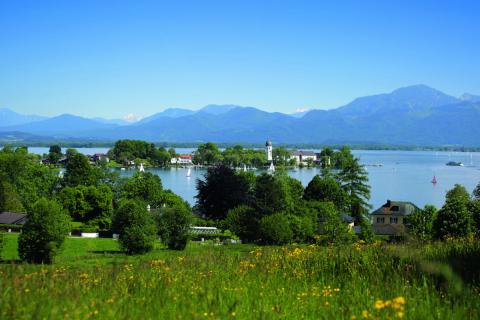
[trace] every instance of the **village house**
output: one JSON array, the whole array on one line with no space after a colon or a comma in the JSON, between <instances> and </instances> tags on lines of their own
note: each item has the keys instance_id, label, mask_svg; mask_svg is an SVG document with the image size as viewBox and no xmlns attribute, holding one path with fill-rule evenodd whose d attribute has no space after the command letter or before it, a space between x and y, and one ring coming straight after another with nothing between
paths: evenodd
<instances>
[{"instance_id":1,"label":"village house","mask_svg":"<svg viewBox=\"0 0 480 320\"><path fill-rule=\"evenodd\" d=\"M178 165L192 165L193 163L193 159L192 155L186 154L182 154L184 155L180 155L171 159L171 164Z\"/></svg>"},{"instance_id":2,"label":"village house","mask_svg":"<svg viewBox=\"0 0 480 320\"><path fill-rule=\"evenodd\" d=\"M18 226L19 227L23 225L24 225L27 220L27 214L23 213L9 212L1 212L0 215L0 231L2 230L9 231L10 233L14 226Z\"/></svg>"},{"instance_id":3,"label":"village house","mask_svg":"<svg viewBox=\"0 0 480 320\"><path fill-rule=\"evenodd\" d=\"M409 215L414 213L418 210L420 210L416 205L410 202L400 201L395 201L387 200L387 202L379 208L371 213L370 215L372 222L372 227L375 234L382 235L388 235L392 236L404 234L405 230L405 218Z\"/></svg>"},{"instance_id":4,"label":"village house","mask_svg":"<svg viewBox=\"0 0 480 320\"><path fill-rule=\"evenodd\" d=\"M97 153L90 157L90 160L95 163L105 160L107 162L109 162L109 159L107 155L102 153Z\"/></svg>"},{"instance_id":5,"label":"village house","mask_svg":"<svg viewBox=\"0 0 480 320\"><path fill-rule=\"evenodd\" d=\"M306 165L310 161L312 161L312 163L317 161L317 155L315 152L311 151L303 151L299 150L301 151L295 151L291 153L291 159L295 159L297 165L302 164Z\"/></svg>"}]
</instances>

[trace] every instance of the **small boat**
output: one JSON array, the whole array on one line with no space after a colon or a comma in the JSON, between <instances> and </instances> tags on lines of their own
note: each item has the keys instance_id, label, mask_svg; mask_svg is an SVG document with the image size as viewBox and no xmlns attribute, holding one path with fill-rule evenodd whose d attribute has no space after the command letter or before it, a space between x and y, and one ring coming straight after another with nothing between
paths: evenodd
<instances>
[{"instance_id":1,"label":"small boat","mask_svg":"<svg viewBox=\"0 0 480 320\"><path fill-rule=\"evenodd\" d=\"M275 168L273 162L270 163L270 168L269 166L268 171L273 173L275 170Z\"/></svg>"},{"instance_id":2,"label":"small boat","mask_svg":"<svg viewBox=\"0 0 480 320\"><path fill-rule=\"evenodd\" d=\"M188 168L187 172L186 177L191 177L191 168Z\"/></svg>"},{"instance_id":3,"label":"small boat","mask_svg":"<svg viewBox=\"0 0 480 320\"><path fill-rule=\"evenodd\" d=\"M461 162L450 161L445 164L448 166L463 166L465 165Z\"/></svg>"},{"instance_id":4,"label":"small boat","mask_svg":"<svg viewBox=\"0 0 480 320\"><path fill-rule=\"evenodd\" d=\"M142 162L139 169L140 172L145 172L145 170Z\"/></svg>"},{"instance_id":5,"label":"small boat","mask_svg":"<svg viewBox=\"0 0 480 320\"><path fill-rule=\"evenodd\" d=\"M121 169L122 171L126 170L123 166Z\"/></svg>"},{"instance_id":6,"label":"small boat","mask_svg":"<svg viewBox=\"0 0 480 320\"><path fill-rule=\"evenodd\" d=\"M436 176L434 174L432 181L431 182L432 184L436 184L437 182Z\"/></svg>"},{"instance_id":7,"label":"small boat","mask_svg":"<svg viewBox=\"0 0 480 320\"><path fill-rule=\"evenodd\" d=\"M244 164L243 171L246 172L247 172L247 168L246 164Z\"/></svg>"}]
</instances>

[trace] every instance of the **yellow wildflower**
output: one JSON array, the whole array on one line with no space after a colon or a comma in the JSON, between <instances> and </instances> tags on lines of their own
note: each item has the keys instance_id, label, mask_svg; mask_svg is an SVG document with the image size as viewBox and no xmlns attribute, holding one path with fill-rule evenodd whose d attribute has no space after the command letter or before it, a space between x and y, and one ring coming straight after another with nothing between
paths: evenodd
<instances>
[{"instance_id":1,"label":"yellow wildflower","mask_svg":"<svg viewBox=\"0 0 480 320\"><path fill-rule=\"evenodd\" d=\"M385 308L385 304L384 301L380 300L377 300L374 305L375 309L381 310L381 309Z\"/></svg>"}]
</instances>

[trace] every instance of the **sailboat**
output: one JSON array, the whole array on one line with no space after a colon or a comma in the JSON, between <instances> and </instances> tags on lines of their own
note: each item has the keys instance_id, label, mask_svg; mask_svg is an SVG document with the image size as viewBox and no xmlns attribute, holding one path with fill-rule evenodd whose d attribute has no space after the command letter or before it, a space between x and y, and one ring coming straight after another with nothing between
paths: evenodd
<instances>
[{"instance_id":1,"label":"sailboat","mask_svg":"<svg viewBox=\"0 0 480 320\"><path fill-rule=\"evenodd\" d=\"M186 177L191 177L191 168L188 168L187 172Z\"/></svg>"},{"instance_id":2,"label":"sailboat","mask_svg":"<svg viewBox=\"0 0 480 320\"><path fill-rule=\"evenodd\" d=\"M437 182L436 176L434 175L432 180L431 183L435 185Z\"/></svg>"},{"instance_id":3,"label":"sailboat","mask_svg":"<svg viewBox=\"0 0 480 320\"><path fill-rule=\"evenodd\" d=\"M273 173L275 170L275 168L273 162L270 163L270 168L269 166L268 171Z\"/></svg>"},{"instance_id":4,"label":"sailboat","mask_svg":"<svg viewBox=\"0 0 480 320\"><path fill-rule=\"evenodd\" d=\"M243 171L246 172L247 172L247 168L246 164L244 164Z\"/></svg>"},{"instance_id":5,"label":"sailboat","mask_svg":"<svg viewBox=\"0 0 480 320\"><path fill-rule=\"evenodd\" d=\"M144 172L145 170L142 162L139 169L140 172Z\"/></svg>"}]
</instances>

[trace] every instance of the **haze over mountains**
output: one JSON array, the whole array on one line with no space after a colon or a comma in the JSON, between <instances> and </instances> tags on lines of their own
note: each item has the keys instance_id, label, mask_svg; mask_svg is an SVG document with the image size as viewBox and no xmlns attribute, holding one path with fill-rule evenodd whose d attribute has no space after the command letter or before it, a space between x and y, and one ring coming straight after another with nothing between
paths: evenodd
<instances>
[{"instance_id":1,"label":"haze over mountains","mask_svg":"<svg viewBox=\"0 0 480 320\"><path fill-rule=\"evenodd\" d=\"M480 96L465 94L458 98L446 94L424 85L417 85L398 89L390 93L358 98L344 106L329 110L313 110L300 114L291 115L275 112L266 112L253 107L242 107L234 105L209 105L197 111L179 108L170 108L134 123L128 123L122 120L90 119L66 114L50 118L21 115L7 109L0 109L0 136L8 136L18 139L30 135L64 139L77 138L102 140L131 139L140 139L157 142L202 142L206 141L229 142L261 143L268 138L277 143L311 143L315 144L332 143L367 143L433 145L457 145L480 146Z\"/></svg>"}]
</instances>

